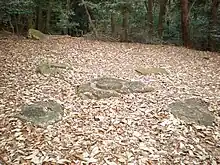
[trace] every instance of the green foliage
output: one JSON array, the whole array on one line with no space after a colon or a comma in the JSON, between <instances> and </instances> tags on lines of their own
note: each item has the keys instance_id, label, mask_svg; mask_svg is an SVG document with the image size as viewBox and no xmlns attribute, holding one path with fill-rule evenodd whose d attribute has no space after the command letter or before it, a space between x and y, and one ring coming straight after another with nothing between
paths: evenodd
<instances>
[{"instance_id":1,"label":"green foliage","mask_svg":"<svg viewBox=\"0 0 220 165\"><path fill-rule=\"evenodd\" d=\"M57 22L57 24L58 28L67 30L68 29L73 29L71 28L76 29L79 25L79 24L75 22L73 22L69 19L72 19L70 18L74 16L74 12L70 11L69 12L64 10L61 10L60 13L59 17L57 18L59 18Z\"/></svg>"},{"instance_id":2,"label":"green foliage","mask_svg":"<svg viewBox=\"0 0 220 165\"><path fill-rule=\"evenodd\" d=\"M0 22L6 24L11 21L12 17L16 16L17 15L26 15L32 13L32 11L28 9L31 8L33 5L34 7L34 4L32 0L19 0L21 1L13 0L3 0L1 1L0 2Z\"/></svg>"}]
</instances>

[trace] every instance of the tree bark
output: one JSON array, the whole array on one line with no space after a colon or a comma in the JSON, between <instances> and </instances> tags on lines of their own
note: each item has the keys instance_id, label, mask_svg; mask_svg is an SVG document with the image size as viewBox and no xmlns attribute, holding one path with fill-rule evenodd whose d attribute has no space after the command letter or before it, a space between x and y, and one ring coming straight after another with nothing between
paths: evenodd
<instances>
[{"instance_id":1,"label":"tree bark","mask_svg":"<svg viewBox=\"0 0 220 165\"><path fill-rule=\"evenodd\" d=\"M147 10L147 18L148 24L147 22L148 28L148 37L151 42L153 35L153 0L146 0L145 2L145 6Z\"/></svg>"},{"instance_id":2,"label":"tree bark","mask_svg":"<svg viewBox=\"0 0 220 165\"><path fill-rule=\"evenodd\" d=\"M37 10L37 29L40 31L42 31L43 25L42 27L43 21L42 22L43 17L42 19L43 13L42 8L40 5Z\"/></svg>"},{"instance_id":3,"label":"tree bark","mask_svg":"<svg viewBox=\"0 0 220 165\"><path fill-rule=\"evenodd\" d=\"M19 13L16 17L16 15L14 16L15 22L15 26L16 34L19 34L19 25L18 25L20 20L20 16Z\"/></svg>"},{"instance_id":4,"label":"tree bark","mask_svg":"<svg viewBox=\"0 0 220 165\"><path fill-rule=\"evenodd\" d=\"M188 9L189 11L188 6L188 0L181 0L181 19L182 35L182 39L185 47L190 47L189 31L188 30L189 22Z\"/></svg>"},{"instance_id":5,"label":"tree bark","mask_svg":"<svg viewBox=\"0 0 220 165\"><path fill-rule=\"evenodd\" d=\"M116 13L111 13L111 32L113 37L116 37L116 18L114 17L116 17L115 14Z\"/></svg>"},{"instance_id":6,"label":"tree bark","mask_svg":"<svg viewBox=\"0 0 220 165\"><path fill-rule=\"evenodd\" d=\"M163 27L164 19L166 11L166 5L168 0L160 0L160 10L159 14L158 29L158 34L159 38L162 38L163 34Z\"/></svg>"},{"instance_id":7,"label":"tree bark","mask_svg":"<svg viewBox=\"0 0 220 165\"><path fill-rule=\"evenodd\" d=\"M48 6L48 7L46 15L46 31L48 34L50 27L51 13L52 9L50 0Z\"/></svg>"},{"instance_id":8,"label":"tree bark","mask_svg":"<svg viewBox=\"0 0 220 165\"><path fill-rule=\"evenodd\" d=\"M216 39L211 35L214 33L216 33L217 22L218 18L216 17L218 17L217 13L219 4L220 2L217 1L219 0L212 0L212 5L211 10L212 18L210 24L210 31L211 29L209 36L210 34L209 40L209 44L211 51L215 51L216 49Z\"/></svg>"},{"instance_id":9,"label":"tree bark","mask_svg":"<svg viewBox=\"0 0 220 165\"><path fill-rule=\"evenodd\" d=\"M122 41L127 42L128 42L128 37L129 23L129 11L125 9L122 13L123 15L122 30L123 30L121 38Z\"/></svg>"},{"instance_id":10,"label":"tree bark","mask_svg":"<svg viewBox=\"0 0 220 165\"><path fill-rule=\"evenodd\" d=\"M90 25L91 26L96 38L98 38L98 34L95 26L92 20L91 16L89 12L86 4L84 0L82 0L82 4L84 5L86 13L87 14Z\"/></svg>"},{"instance_id":11,"label":"tree bark","mask_svg":"<svg viewBox=\"0 0 220 165\"><path fill-rule=\"evenodd\" d=\"M67 22L68 27L67 25L63 30L65 34L66 36L66 34L70 35L71 33L70 32L71 30L69 25L70 21L69 23L70 13L70 9L71 7L70 0L66 0L66 12L68 19L68 24Z\"/></svg>"},{"instance_id":12,"label":"tree bark","mask_svg":"<svg viewBox=\"0 0 220 165\"><path fill-rule=\"evenodd\" d=\"M12 30L13 36L15 32L14 27L12 23L12 17L10 15L9 19L9 23L10 27Z\"/></svg>"},{"instance_id":13,"label":"tree bark","mask_svg":"<svg viewBox=\"0 0 220 165\"><path fill-rule=\"evenodd\" d=\"M28 14L28 29L34 28L33 27L33 14L31 13L32 14Z\"/></svg>"}]
</instances>

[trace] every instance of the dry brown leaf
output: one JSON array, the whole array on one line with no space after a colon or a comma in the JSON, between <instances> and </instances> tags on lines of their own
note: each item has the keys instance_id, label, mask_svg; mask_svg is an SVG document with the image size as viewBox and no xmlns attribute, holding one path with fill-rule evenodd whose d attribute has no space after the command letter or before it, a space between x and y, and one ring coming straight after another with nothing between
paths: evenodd
<instances>
[{"instance_id":1,"label":"dry brown leaf","mask_svg":"<svg viewBox=\"0 0 220 165\"><path fill-rule=\"evenodd\" d=\"M9 164L27 164L32 162L39 163L70 163L75 164L90 163L115 165L124 162L130 165L141 164L155 165L160 164L189 164L193 162L197 164L220 164L219 150L220 144L219 114L220 92L219 84L220 80L220 57L218 53L203 52L186 49L182 47L155 45L90 41L79 38L65 37L56 37L44 42L25 40L17 40L13 39L1 40L0 47L0 144L0 156ZM75 95L75 87L80 84L88 82L92 79L99 77L113 77L128 80L139 80L148 85L153 86L156 90L151 93L130 94L115 98L96 100L83 100ZM215 114L217 123L211 128L195 125L188 125L171 115L167 107L170 103L192 97L200 98L210 103L210 112ZM12 117L21 110L21 106L25 104L49 99L55 100L64 106L64 116L61 121L45 128L38 127ZM35 68L42 59L55 63L69 64L74 69L62 72L55 76L43 76L35 73ZM137 66L145 66L151 68L164 68L169 71L169 75L164 74L140 76L134 72ZM210 59L205 61L204 56Z\"/></svg>"}]
</instances>

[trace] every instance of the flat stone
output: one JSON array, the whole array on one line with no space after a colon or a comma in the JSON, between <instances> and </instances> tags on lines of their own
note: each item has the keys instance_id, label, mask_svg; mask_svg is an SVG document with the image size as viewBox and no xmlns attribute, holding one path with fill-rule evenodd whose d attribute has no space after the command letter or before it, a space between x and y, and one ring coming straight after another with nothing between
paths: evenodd
<instances>
[{"instance_id":1,"label":"flat stone","mask_svg":"<svg viewBox=\"0 0 220 165\"><path fill-rule=\"evenodd\" d=\"M154 89L151 87L147 87L143 82L137 81L133 81L125 83L125 85L130 91L130 93L141 93L152 92Z\"/></svg>"},{"instance_id":2,"label":"flat stone","mask_svg":"<svg viewBox=\"0 0 220 165\"><path fill-rule=\"evenodd\" d=\"M73 69L72 68L65 64L50 63L48 62L41 61L40 63L36 68L36 73L39 73L43 75L46 75L59 73L60 70L57 69L67 69L65 70L69 69Z\"/></svg>"},{"instance_id":3,"label":"flat stone","mask_svg":"<svg viewBox=\"0 0 220 165\"><path fill-rule=\"evenodd\" d=\"M139 68L135 69L136 72L142 75L159 74L168 74L168 72L163 68L151 68L137 67Z\"/></svg>"},{"instance_id":4,"label":"flat stone","mask_svg":"<svg viewBox=\"0 0 220 165\"><path fill-rule=\"evenodd\" d=\"M15 116L17 117L23 121L34 123L32 124L43 126L51 124L58 121L62 118L64 111L63 113L63 108L61 105L54 101L50 100L51 101L44 101L38 102L28 105L24 105L20 114L19 114Z\"/></svg>"},{"instance_id":5,"label":"flat stone","mask_svg":"<svg viewBox=\"0 0 220 165\"><path fill-rule=\"evenodd\" d=\"M123 84L125 81L119 79L111 78L99 78L101 79L96 79L92 81L95 83L96 83L96 87L101 89L108 90L117 90L122 88Z\"/></svg>"},{"instance_id":6,"label":"flat stone","mask_svg":"<svg viewBox=\"0 0 220 165\"><path fill-rule=\"evenodd\" d=\"M102 90L93 86L93 84L89 83L85 84L83 84L78 87L76 91L76 94L83 99L99 99L103 98L116 97L120 95L116 92L111 90Z\"/></svg>"},{"instance_id":7,"label":"flat stone","mask_svg":"<svg viewBox=\"0 0 220 165\"><path fill-rule=\"evenodd\" d=\"M39 73L43 75L48 75L54 73L56 73L56 68L52 68L49 64L45 62L41 62L37 67L36 69L36 73Z\"/></svg>"},{"instance_id":8,"label":"flat stone","mask_svg":"<svg viewBox=\"0 0 220 165\"><path fill-rule=\"evenodd\" d=\"M86 84L83 84L78 87L76 91L77 95L84 99L100 99L112 97L117 97L121 95L122 94L135 93L139 93L152 92L154 89L151 87L149 87L143 83L138 81L128 81L120 79L112 78L106 78L102 77L104 78L94 79L90 82Z\"/></svg>"},{"instance_id":9,"label":"flat stone","mask_svg":"<svg viewBox=\"0 0 220 165\"><path fill-rule=\"evenodd\" d=\"M195 98L191 98L189 99L184 100L184 102L178 101L173 103L169 105L169 108L171 112L175 117L180 119L184 121L188 124L195 123L199 125L210 126L212 126L213 123L215 118L214 117L209 111L208 109L209 105L210 104L200 99Z\"/></svg>"}]
</instances>

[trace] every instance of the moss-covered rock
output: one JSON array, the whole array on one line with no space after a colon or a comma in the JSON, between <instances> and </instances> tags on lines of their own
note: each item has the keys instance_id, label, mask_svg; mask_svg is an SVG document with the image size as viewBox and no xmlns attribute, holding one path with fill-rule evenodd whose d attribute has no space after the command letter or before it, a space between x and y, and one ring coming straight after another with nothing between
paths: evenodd
<instances>
[{"instance_id":1,"label":"moss-covered rock","mask_svg":"<svg viewBox=\"0 0 220 165\"><path fill-rule=\"evenodd\" d=\"M151 87L149 87L143 83L138 81L126 81L121 79L111 78L100 78L98 79L94 79L90 82L86 84L83 84L78 87L76 91L77 95L84 99L100 99L112 97L117 97L121 95L121 94L136 93L152 92L154 89Z\"/></svg>"},{"instance_id":2,"label":"moss-covered rock","mask_svg":"<svg viewBox=\"0 0 220 165\"><path fill-rule=\"evenodd\" d=\"M214 121L214 116L210 113L208 109L209 105L210 104L200 99L194 98L189 98L191 99L187 99L183 102L179 101L177 101L169 105L169 108L172 114L176 117L184 121L189 124L194 123L198 124L199 125L212 126L212 125Z\"/></svg>"},{"instance_id":3,"label":"moss-covered rock","mask_svg":"<svg viewBox=\"0 0 220 165\"><path fill-rule=\"evenodd\" d=\"M28 34L28 38L33 39L39 40L46 39L47 39L48 36L47 35L43 33L38 30L34 29L29 29Z\"/></svg>"},{"instance_id":4,"label":"moss-covered rock","mask_svg":"<svg viewBox=\"0 0 220 165\"><path fill-rule=\"evenodd\" d=\"M30 122L36 125L44 126L55 122L60 120L64 113L63 111L63 107L61 105L54 101L50 100L51 101L45 101L37 102L33 104L28 105L24 105L20 114L16 115L16 117L17 117L23 121L28 122Z\"/></svg>"}]
</instances>

